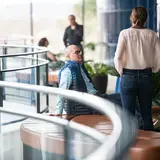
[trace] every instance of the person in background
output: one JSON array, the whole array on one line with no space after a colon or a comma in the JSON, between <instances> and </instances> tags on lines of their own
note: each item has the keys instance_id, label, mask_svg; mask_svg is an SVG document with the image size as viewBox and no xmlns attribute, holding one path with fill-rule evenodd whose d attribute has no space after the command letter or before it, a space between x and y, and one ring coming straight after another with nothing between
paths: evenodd
<instances>
[{"instance_id":1,"label":"person in background","mask_svg":"<svg viewBox=\"0 0 160 160\"><path fill-rule=\"evenodd\" d=\"M83 52L83 48L81 43L83 40L83 25L79 25L76 21L76 17L73 15L69 15L68 18L69 22L69 26L65 29L65 34L64 32L63 40L65 47L69 46L70 45L74 45L78 46L81 50ZM82 54L82 60L83 58L83 53Z\"/></svg>"},{"instance_id":2,"label":"person in background","mask_svg":"<svg viewBox=\"0 0 160 160\"><path fill-rule=\"evenodd\" d=\"M48 47L49 43L48 39L44 37L43 39L42 37L38 43L38 46L44 47ZM48 51L46 59L50 61L57 61L56 57L53 53L49 52Z\"/></svg>"},{"instance_id":3,"label":"person in background","mask_svg":"<svg viewBox=\"0 0 160 160\"><path fill-rule=\"evenodd\" d=\"M76 91L83 92L91 94L96 95L109 100L119 105L123 105L121 103L121 99L119 94L113 94L109 95L105 94L106 95L100 95L96 89L88 72L84 66L84 64L82 62L81 52L80 48L74 45L71 45L67 47L66 54L67 59L69 59L66 63L62 68L59 73L58 79L59 83L59 88L67 89ZM67 114L71 115L75 115L94 114L99 114L99 113L93 110L88 107L81 104L77 102L69 100L66 99L61 96L58 96L57 100L56 113L55 115L61 115L63 112L63 108Z\"/></svg>"},{"instance_id":4,"label":"person in background","mask_svg":"<svg viewBox=\"0 0 160 160\"><path fill-rule=\"evenodd\" d=\"M49 62L49 68L53 69L51 70L56 70L61 68L64 64L64 62L62 61L57 61L56 55L52 53L49 51L43 58L48 60ZM48 47L49 43L48 39L45 37L43 37L43 39L42 37L38 43L38 46L44 47Z\"/></svg>"},{"instance_id":5,"label":"person in background","mask_svg":"<svg viewBox=\"0 0 160 160\"><path fill-rule=\"evenodd\" d=\"M152 72L160 72L160 42L155 32L151 30L146 28L144 25L147 19L147 10L143 7L135 7L132 11L130 18L132 26L129 28L121 31L119 37L117 48L114 60L115 66L121 77L121 85L120 89L122 102L124 109L128 110L131 114L135 115L136 104L138 100L140 114L142 119L143 127L144 130L153 130L152 115L152 99L153 87Z\"/></svg>"}]
</instances>

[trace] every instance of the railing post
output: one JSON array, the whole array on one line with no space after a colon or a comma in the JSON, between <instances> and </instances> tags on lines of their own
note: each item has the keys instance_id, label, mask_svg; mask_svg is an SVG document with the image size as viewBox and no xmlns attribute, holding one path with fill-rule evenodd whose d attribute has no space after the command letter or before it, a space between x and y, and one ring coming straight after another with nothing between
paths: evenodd
<instances>
[{"instance_id":1,"label":"railing post","mask_svg":"<svg viewBox=\"0 0 160 160\"><path fill-rule=\"evenodd\" d=\"M40 85L40 78L39 73L40 75L40 69L38 65L36 68L36 85ZM40 113L40 93L37 92L37 98L36 96L37 100L37 113Z\"/></svg>"},{"instance_id":2,"label":"railing post","mask_svg":"<svg viewBox=\"0 0 160 160\"><path fill-rule=\"evenodd\" d=\"M27 45L27 42L26 41L28 40L24 39L24 45ZM26 54L28 50L25 46L24 51Z\"/></svg>"},{"instance_id":3,"label":"railing post","mask_svg":"<svg viewBox=\"0 0 160 160\"><path fill-rule=\"evenodd\" d=\"M2 66L1 71L4 69L7 69L7 63L6 62L7 58L6 57L2 57L2 59L1 64L2 62L1 66L1 68ZM3 47L3 55L7 55L7 47ZM3 90L3 100L7 99L6 98L5 91L5 87ZM5 74L7 73L3 72L2 75L2 80L5 80ZM7 44L6 40L4 43Z\"/></svg>"},{"instance_id":4,"label":"railing post","mask_svg":"<svg viewBox=\"0 0 160 160\"><path fill-rule=\"evenodd\" d=\"M4 160L4 142L3 135L5 134L2 134L1 122L1 118L2 112L0 112L0 149L1 147L0 152L0 159L3 160Z\"/></svg>"},{"instance_id":5,"label":"railing post","mask_svg":"<svg viewBox=\"0 0 160 160\"><path fill-rule=\"evenodd\" d=\"M0 87L0 107L3 107L3 87ZM2 68L2 57L0 60L0 81L3 81L3 77Z\"/></svg>"},{"instance_id":6,"label":"railing post","mask_svg":"<svg viewBox=\"0 0 160 160\"><path fill-rule=\"evenodd\" d=\"M46 80L45 85L48 86L48 62L46 65L46 75L45 73L46 77L46 79L45 82ZM49 96L50 95L46 94L46 105L49 106Z\"/></svg>"},{"instance_id":7,"label":"railing post","mask_svg":"<svg viewBox=\"0 0 160 160\"><path fill-rule=\"evenodd\" d=\"M37 55L37 61L36 74L36 85L40 85L40 70L38 62L38 53ZM36 95L37 100L36 103L37 101L36 105L37 103L37 113L40 113L40 93L36 92L38 93L36 94L37 96Z\"/></svg>"},{"instance_id":8,"label":"railing post","mask_svg":"<svg viewBox=\"0 0 160 160\"><path fill-rule=\"evenodd\" d=\"M2 113L0 111L0 134L1 132L1 123L2 125L1 119L1 115Z\"/></svg>"},{"instance_id":9,"label":"railing post","mask_svg":"<svg viewBox=\"0 0 160 160\"><path fill-rule=\"evenodd\" d=\"M64 141L65 144L64 153L64 158L65 160L69 160L72 155L69 155L73 152L70 151L70 143L69 145L70 140L69 137L70 139L69 134L69 126L67 125L66 127L65 125L64 132L65 143Z\"/></svg>"}]
</instances>

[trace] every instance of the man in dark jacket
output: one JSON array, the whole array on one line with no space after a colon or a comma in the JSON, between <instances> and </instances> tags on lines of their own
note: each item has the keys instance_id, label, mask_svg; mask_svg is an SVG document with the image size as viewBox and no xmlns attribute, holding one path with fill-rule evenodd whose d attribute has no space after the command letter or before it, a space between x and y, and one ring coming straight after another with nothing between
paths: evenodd
<instances>
[{"instance_id":1,"label":"man in dark jacket","mask_svg":"<svg viewBox=\"0 0 160 160\"><path fill-rule=\"evenodd\" d=\"M69 15L68 20L69 18L69 24L70 24L65 30L64 37L63 35L63 40L64 44L66 47L70 45L74 45L78 46L81 50L82 52L83 50L83 48L81 43L83 40L83 25L79 25L76 21L76 17L73 15Z\"/></svg>"}]
</instances>

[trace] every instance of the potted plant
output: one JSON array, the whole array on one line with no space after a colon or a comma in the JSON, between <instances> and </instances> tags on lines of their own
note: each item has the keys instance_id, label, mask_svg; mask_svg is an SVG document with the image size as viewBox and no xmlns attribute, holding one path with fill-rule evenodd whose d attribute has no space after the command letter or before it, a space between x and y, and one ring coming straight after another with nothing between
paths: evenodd
<instances>
[{"instance_id":1,"label":"potted plant","mask_svg":"<svg viewBox=\"0 0 160 160\"><path fill-rule=\"evenodd\" d=\"M106 93L106 89L108 84L108 74L110 70L110 67L105 64L101 63L85 62L85 64L84 62L85 66L89 73L92 79L95 86L99 93L103 94Z\"/></svg>"},{"instance_id":2,"label":"potted plant","mask_svg":"<svg viewBox=\"0 0 160 160\"><path fill-rule=\"evenodd\" d=\"M153 73L153 81L154 85L153 100L153 105L156 106L160 106L160 73L159 72L157 73Z\"/></svg>"}]
</instances>

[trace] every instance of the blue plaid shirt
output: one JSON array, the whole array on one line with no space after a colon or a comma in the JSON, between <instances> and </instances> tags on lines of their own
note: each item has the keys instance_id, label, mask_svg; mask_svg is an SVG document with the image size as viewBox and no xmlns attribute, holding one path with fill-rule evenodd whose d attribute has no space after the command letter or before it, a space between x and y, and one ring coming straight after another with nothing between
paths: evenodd
<instances>
[{"instance_id":1,"label":"blue plaid shirt","mask_svg":"<svg viewBox=\"0 0 160 160\"><path fill-rule=\"evenodd\" d=\"M63 70L61 74L60 85L59 83L59 88L68 89L69 89L72 83L72 74L69 68L67 68ZM81 74L84 79L87 89L87 92L90 94L96 94L97 92L97 91L94 87L93 85L88 78L82 68L81 66L80 70L81 68ZM57 101L56 112L57 114L61 114L63 113L64 99L62 96L58 96Z\"/></svg>"}]
</instances>

